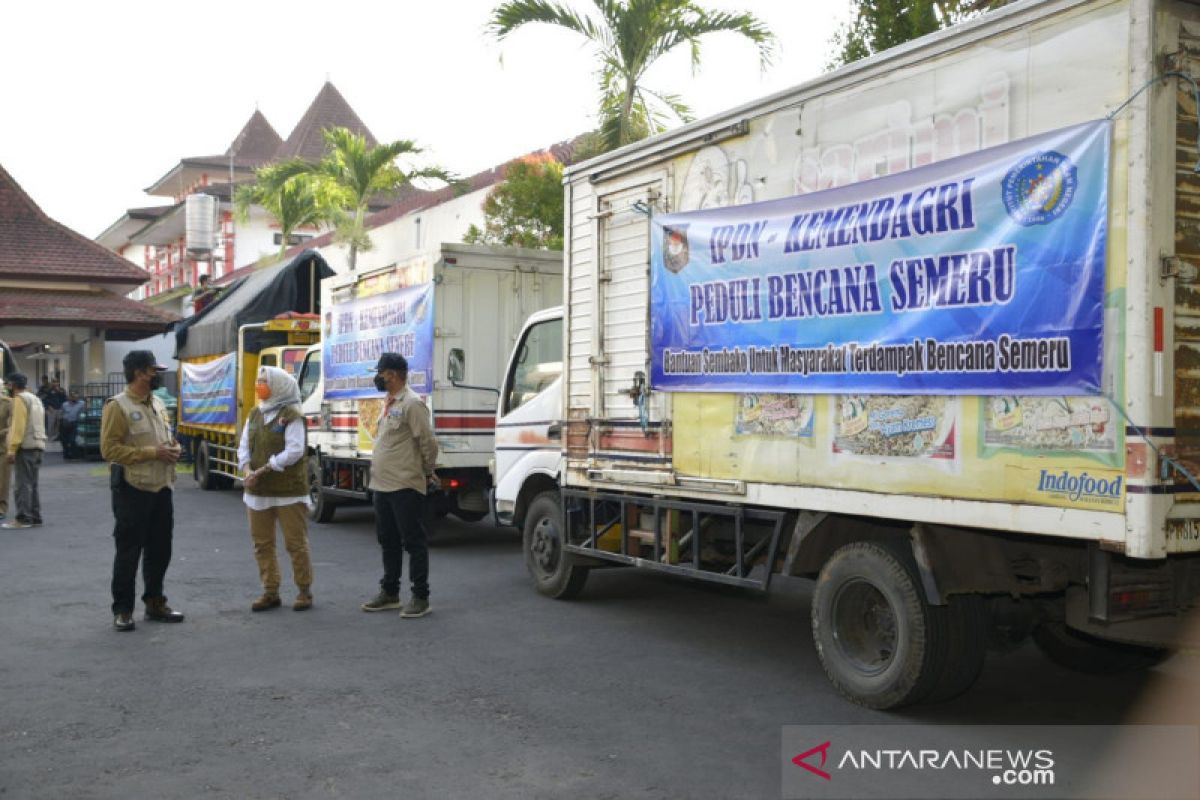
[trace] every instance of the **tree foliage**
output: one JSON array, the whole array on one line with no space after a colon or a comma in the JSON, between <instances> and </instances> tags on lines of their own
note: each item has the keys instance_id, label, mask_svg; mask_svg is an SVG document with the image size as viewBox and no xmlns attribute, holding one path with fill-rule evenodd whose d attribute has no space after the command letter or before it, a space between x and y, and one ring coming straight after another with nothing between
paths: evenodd
<instances>
[{"instance_id":1,"label":"tree foliage","mask_svg":"<svg viewBox=\"0 0 1200 800\"><path fill-rule=\"evenodd\" d=\"M435 166L402 168L396 160L404 156L413 156L423 152L411 140L402 140L371 146L364 136L340 127L325 130L326 153L318 163L294 159L274 165L273 179L284 184L295 179L310 186L315 196L322 205L327 219L334 225L334 240L349 245L349 269L355 270L358 251L369 251L373 245L366 228L365 222L370 202L375 197L393 195L416 181L430 180L439 182L452 183L456 180L450 172Z\"/></svg>"},{"instance_id":2,"label":"tree foliage","mask_svg":"<svg viewBox=\"0 0 1200 800\"><path fill-rule=\"evenodd\" d=\"M851 0L851 18L834 35L832 43L835 50L826 66L831 69L845 65L965 20L977 14L1005 5L1010 0Z\"/></svg>"},{"instance_id":3,"label":"tree foliage","mask_svg":"<svg viewBox=\"0 0 1200 800\"><path fill-rule=\"evenodd\" d=\"M669 120L690 121L691 112L680 96L648 89L643 83L647 70L662 56L680 46L688 47L694 75L701 61L701 39L711 33L731 32L750 40L758 49L760 64L765 70L774 56L775 38L762 22L751 14L710 11L689 0L592 0L594 13L582 14L565 5L549 0L510 0L494 8L487 30L499 42L519 28L532 22L554 25L581 35L596 48L599 65L597 76L601 92L598 133L606 151L666 130Z\"/></svg>"},{"instance_id":4,"label":"tree foliage","mask_svg":"<svg viewBox=\"0 0 1200 800\"><path fill-rule=\"evenodd\" d=\"M276 258L281 259L287 250L291 236L299 228L322 225L329 222L330 203L318 196L317 188L311 182L298 177L284 177L278 165L268 165L256 170L256 182L238 186L234 198L238 218L244 222L248 217L251 206L260 206L274 219L281 229L281 245Z\"/></svg>"},{"instance_id":5,"label":"tree foliage","mask_svg":"<svg viewBox=\"0 0 1200 800\"><path fill-rule=\"evenodd\" d=\"M562 185L563 165L552 158L541 159L519 159L508 164L505 169L505 179L489 192L483 204L485 223L483 230L472 224L464 237L465 243L492 244L562 251L564 230L564 193Z\"/></svg>"}]
</instances>

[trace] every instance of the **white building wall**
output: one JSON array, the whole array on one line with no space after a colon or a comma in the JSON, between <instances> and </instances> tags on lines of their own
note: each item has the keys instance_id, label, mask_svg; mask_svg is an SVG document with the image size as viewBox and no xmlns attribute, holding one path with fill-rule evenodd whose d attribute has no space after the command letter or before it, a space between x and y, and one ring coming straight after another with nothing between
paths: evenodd
<instances>
[{"instance_id":1,"label":"white building wall","mask_svg":"<svg viewBox=\"0 0 1200 800\"><path fill-rule=\"evenodd\" d=\"M481 228L485 225L482 205L491 186L452 199L436 206L408 214L370 231L370 236L374 246L372 250L358 253L357 272L385 267L443 243L460 243L472 223ZM330 244L318 249L337 275L349 272L349 248L343 245Z\"/></svg>"}]
</instances>

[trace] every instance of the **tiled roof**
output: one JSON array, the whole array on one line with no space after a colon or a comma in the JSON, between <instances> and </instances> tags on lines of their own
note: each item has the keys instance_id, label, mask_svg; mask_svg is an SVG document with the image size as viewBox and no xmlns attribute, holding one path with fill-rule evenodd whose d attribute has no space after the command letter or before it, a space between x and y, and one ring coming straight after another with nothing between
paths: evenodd
<instances>
[{"instance_id":1,"label":"tiled roof","mask_svg":"<svg viewBox=\"0 0 1200 800\"><path fill-rule=\"evenodd\" d=\"M61 291L50 289L17 289L5 288L0 294L0 324L15 324L49 326L75 326L103 328L110 332L109 338L119 338L122 331L140 335L164 330L169 323L178 319L177 315L108 291Z\"/></svg>"},{"instance_id":2,"label":"tiled roof","mask_svg":"<svg viewBox=\"0 0 1200 800\"><path fill-rule=\"evenodd\" d=\"M320 160L326 150L322 132L328 128L343 127L364 136L370 146L377 146L376 139L332 83L326 82L312 103L287 139L274 154L275 160L284 160L295 157L314 162Z\"/></svg>"},{"instance_id":3,"label":"tiled roof","mask_svg":"<svg viewBox=\"0 0 1200 800\"><path fill-rule=\"evenodd\" d=\"M250 159L256 159L262 162L270 160L282 144L283 140L257 108L251 117L231 144L225 155Z\"/></svg>"},{"instance_id":4,"label":"tiled roof","mask_svg":"<svg viewBox=\"0 0 1200 800\"><path fill-rule=\"evenodd\" d=\"M77 233L48 217L0 165L0 278L36 278L40 280L81 281L138 285L150 279L148 273L99 244Z\"/></svg>"}]
</instances>

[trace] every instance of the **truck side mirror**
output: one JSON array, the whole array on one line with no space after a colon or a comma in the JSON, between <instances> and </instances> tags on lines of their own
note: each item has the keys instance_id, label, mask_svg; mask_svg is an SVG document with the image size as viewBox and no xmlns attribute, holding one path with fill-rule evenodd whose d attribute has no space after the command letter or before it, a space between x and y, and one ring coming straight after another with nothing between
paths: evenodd
<instances>
[{"instance_id":1,"label":"truck side mirror","mask_svg":"<svg viewBox=\"0 0 1200 800\"><path fill-rule=\"evenodd\" d=\"M465 354L463 349L459 348L452 348L449 353L447 374L452 385L463 380L465 373Z\"/></svg>"}]
</instances>

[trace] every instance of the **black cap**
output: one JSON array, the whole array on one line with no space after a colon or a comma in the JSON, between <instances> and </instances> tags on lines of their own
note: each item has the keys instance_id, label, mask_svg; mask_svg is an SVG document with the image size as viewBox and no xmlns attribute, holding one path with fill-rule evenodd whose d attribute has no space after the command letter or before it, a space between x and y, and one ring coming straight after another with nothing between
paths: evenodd
<instances>
[{"instance_id":1,"label":"black cap","mask_svg":"<svg viewBox=\"0 0 1200 800\"><path fill-rule=\"evenodd\" d=\"M392 352L385 352L381 354L374 371L378 372L387 369L391 369L406 374L408 370L408 362L402 355Z\"/></svg>"},{"instance_id":2,"label":"black cap","mask_svg":"<svg viewBox=\"0 0 1200 800\"><path fill-rule=\"evenodd\" d=\"M19 372L13 372L7 376L6 381L16 388L26 388L28 383L27 375Z\"/></svg>"},{"instance_id":3,"label":"black cap","mask_svg":"<svg viewBox=\"0 0 1200 800\"><path fill-rule=\"evenodd\" d=\"M169 368L159 363L153 352L149 350L133 350L126 354L123 360L123 366L127 369L137 370L148 368L153 368L160 371L165 371Z\"/></svg>"}]
</instances>

